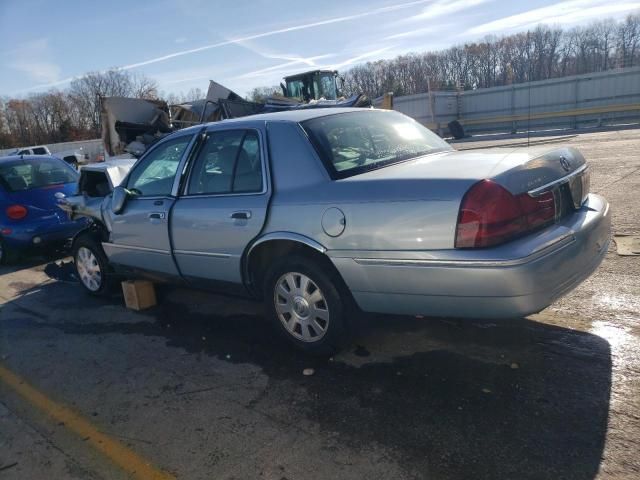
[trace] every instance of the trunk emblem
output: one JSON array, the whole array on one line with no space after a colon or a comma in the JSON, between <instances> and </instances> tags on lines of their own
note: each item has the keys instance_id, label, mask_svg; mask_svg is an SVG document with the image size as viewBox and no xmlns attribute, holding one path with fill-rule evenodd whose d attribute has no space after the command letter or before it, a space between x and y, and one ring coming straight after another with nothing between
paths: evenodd
<instances>
[{"instance_id":1,"label":"trunk emblem","mask_svg":"<svg viewBox=\"0 0 640 480\"><path fill-rule=\"evenodd\" d=\"M569 162L566 158L565 156L561 155L559 158L560 163L563 169L567 172L569 172L571 168L571 166Z\"/></svg>"}]
</instances>

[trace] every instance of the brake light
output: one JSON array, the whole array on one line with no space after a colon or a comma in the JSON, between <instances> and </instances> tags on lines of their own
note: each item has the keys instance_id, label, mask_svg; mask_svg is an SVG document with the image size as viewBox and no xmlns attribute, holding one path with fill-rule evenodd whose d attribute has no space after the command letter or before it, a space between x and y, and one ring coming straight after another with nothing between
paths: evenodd
<instances>
[{"instance_id":1,"label":"brake light","mask_svg":"<svg viewBox=\"0 0 640 480\"><path fill-rule=\"evenodd\" d=\"M6 214L8 218L14 220L18 220L22 219L26 217L28 212L27 208L24 205L12 205L6 208Z\"/></svg>"},{"instance_id":2,"label":"brake light","mask_svg":"<svg viewBox=\"0 0 640 480\"><path fill-rule=\"evenodd\" d=\"M526 193L515 196L499 185L489 180L484 180L475 184L465 195L461 204L456 231L455 248L480 248L498 245L553 222L555 218L555 200L553 192L546 192L536 197L531 197Z\"/></svg>"}]
</instances>

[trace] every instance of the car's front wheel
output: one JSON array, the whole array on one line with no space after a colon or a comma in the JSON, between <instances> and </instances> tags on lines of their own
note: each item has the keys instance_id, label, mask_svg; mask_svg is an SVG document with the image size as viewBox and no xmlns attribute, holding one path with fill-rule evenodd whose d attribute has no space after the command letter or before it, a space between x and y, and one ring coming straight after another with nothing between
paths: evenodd
<instances>
[{"instance_id":1,"label":"car's front wheel","mask_svg":"<svg viewBox=\"0 0 640 480\"><path fill-rule=\"evenodd\" d=\"M104 296L109 294L112 286L111 270L108 261L100 244L90 235L82 235L74 242L73 255L76 274L82 286L89 294L99 296Z\"/></svg>"},{"instance_id":2,"label":"car's front wheel","mask_svg":"<svg viewBox=\"0 0 640 480\"><path fill-rule=\"evenodd\" d=\"M277 261L269 270L266 276L264 287L264 298L275 328L291 343L298 348L307 352L322 355L334 354L350 340L349 317L349 298L345 293L341 293L342 288L335 274L313 258L294 255Z\"/></svg>"}]
</instances>

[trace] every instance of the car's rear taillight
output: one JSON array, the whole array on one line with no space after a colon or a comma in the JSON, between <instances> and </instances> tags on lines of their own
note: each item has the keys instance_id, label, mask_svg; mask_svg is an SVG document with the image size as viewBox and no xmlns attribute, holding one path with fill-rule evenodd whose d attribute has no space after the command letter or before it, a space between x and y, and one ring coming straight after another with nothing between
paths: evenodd
<instances>
[{"instance_id":1,"label":"car's rear taillight","mask_svg":"<svg viewBox=\"0 0 640 480\"><path fill-rule=\"evenodd\" d=\"M26 207L22 205L15 204L10 206L6 208L5 212L8 218L14 220L19 220L25 218L27 215L28 211Z\"/></svg>"},{"instance_id":2,"label":"car's rear taillight","mask_svg":"<svg viewBox=\"0 0 640 480\"><path fill-rule=\"evenodd\" d=\"M552 192L547 192L533 198L526 193L515 196L499 185L489 180L484 180L475 184L465 195L461 204L456 231L455 248L479 248L493 246L500 244L553 222L555 217L555 200Z\"/></svg>"},{"instance_id":3,"label":"car's rear taillight","mask_svg":"<svg viewBox=\"0 0 640 480\"><path fill-rule=\"evenodd\" d=\"M534 197L526 193L516 196L519 202L522 214L525 218L527 227L527 231L532 230L552 222L555 217L555 201L553 192L549 191Z\"/></svg>"}]
</instances>

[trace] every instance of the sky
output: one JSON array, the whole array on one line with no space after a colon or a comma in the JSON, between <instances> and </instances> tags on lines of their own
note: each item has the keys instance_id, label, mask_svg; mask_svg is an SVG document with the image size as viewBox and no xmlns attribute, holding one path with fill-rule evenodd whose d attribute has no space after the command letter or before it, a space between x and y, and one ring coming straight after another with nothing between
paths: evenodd
<instances>
[{"instance_id":1,"label":"sky","mask_svg":"<svg viewBox=\"0 0 640 480\"><path fill-rule=\"evenodd\" d=\"M197 86L206 92L210 78L243 95L258 86L277 85L285 75L320 68L345 70L358 63L397 56L402 53L439 50L491 35L499 36L525 30L539 23L569 27L609 17L619 19L632 12L640 11L640 0L357 0L232 0L115 0L103 1L81 0L0 0L0 96L24 96L34 92L66 88L71 80L89 71L103 71L115 67L147 75L157 81L162 93L181 93Z\"/></svg>"}]
</instances>

